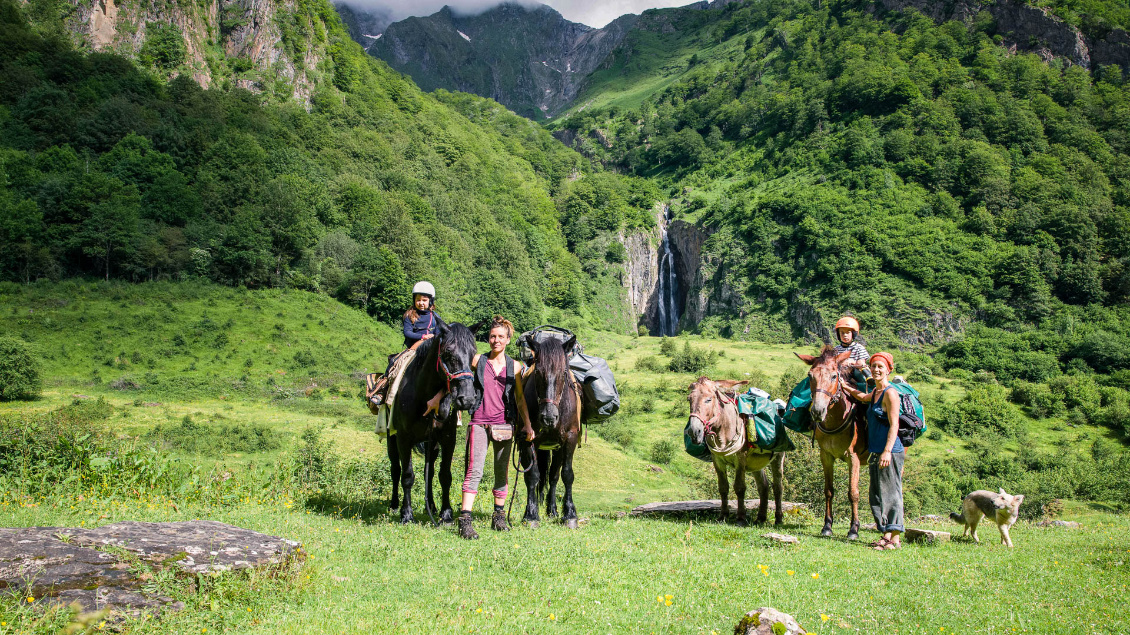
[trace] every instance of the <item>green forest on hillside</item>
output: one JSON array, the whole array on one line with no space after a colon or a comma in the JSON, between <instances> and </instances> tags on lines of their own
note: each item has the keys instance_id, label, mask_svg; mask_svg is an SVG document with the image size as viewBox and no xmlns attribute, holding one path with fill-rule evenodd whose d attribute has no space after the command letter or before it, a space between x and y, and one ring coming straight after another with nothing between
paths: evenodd
<instances>
[{"instance_id":1,"label":"green forest on hillside","mask_svg":"<svg viewBox=\"0 0 1130 635\"><path fill-rule=\"evenodd\" d=\"M729 310L690 327L708 332L788 339L798 332L780 331L798 305L812 307L825 319L840 311L854 311L880 341L940 342L973 321L979 323L965 343L944 348L947 363L1036 381L1057 373L1065 363L1106 372L1130 368L1122 343L1130 333L1125 304L1130 297L1130 155L1130 89L1115 66L1095 70L1008 52L996 43L996 26L988 19L938 24L913 12L870 15L856 2L811 3L783 0L730 6L716 28L715 37L743 43L732 59L704 64L633 110L614 108L577 112L557 124L586 135L600 129L612 146L585 145L600 162L659 181L681 198L678 215L718 229L704 248L711 266L703 275L709 292L728 287L741 295Z\"/></svg>"},{"instance_id":2,"label":"green forest on hillside","mask_svg":"<svg viewBox=\"0 0 1130 635\"><path fill-rule=\"evenodd\" d=\"M558 209L568 192L581 186L601 220L587 237L604 246L624 224L649 225L655 189L638 179L606 175L593 180L596 187L568 185L568 177L591 172L588 162L533 124L484 99L465 95L430 96L350 42L333 10L289 16L322 23L330 37L331 58L323 63L327 80L312 97L312 109L239 89L202 89L185 73L165 83L160 63L141 70L123 56L75 51L45 0L21 7L5 0L0 10L0 220L0 277L21 282L85 275L134 281L205 279L236 286L297 288L324 292L384 320L395 320L407 304L407 288L417 278L436 283L442 315L471 321L502 311L524 328L540 321L546 306L591 319L594 325L624 331L635 327L623 303L613 263L599 247L570 252L558 232ZM167 37L154 28L155 48Z\"/></svg>"}]
</instances>

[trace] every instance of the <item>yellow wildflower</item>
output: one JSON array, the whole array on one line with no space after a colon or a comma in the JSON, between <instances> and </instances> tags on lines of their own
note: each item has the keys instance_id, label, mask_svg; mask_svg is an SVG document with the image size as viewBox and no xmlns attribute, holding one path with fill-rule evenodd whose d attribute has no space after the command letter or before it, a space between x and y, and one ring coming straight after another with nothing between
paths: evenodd
<instances>
[{"instance_id":1,"label":"yellow wildflower","mask_svg":"<svg viewBox=\"0 0 1130 635\"><path fill-rule=\"evenodd\" d=\"M554 614L552 612L549 616L549 620L554 621L556 620L556 618Z\"/></svg>"},{"instance_id":2,"label":"yellow wildflower","mask_svg":"<svg viewBox=\"0 0 1130 635\"><path fill-rule=\"evenodd\" d=\"M669 594L668 594L664 596L666 600L673 600L673 595Z\"/></svg>"},{"instance_id":3,"label":"yellow wildflower","mask_svg":"<svg viewBox=\"0 0 1130 635\"><path fill-rule=\"evenodd\" d=\"M786 573L791 576L795 574L795 571L793 570L787 570L787 572Z\"/></svg>"},{"instance_id":4,"label":"yellow wildflower","mask_svg":"<svg viewBox=\"0 0 1130 635\"><path fill-rule=\"evenodd\" d=\"M821 617L822 622L826 622L830 620L830 616L826 614L821 613L820 617Z\"/></svg>"},{"instance_id":5,"label":"yellow wildflower","mask_svg":"<svg viewBox=\"0 0 1130 635\"><path fill-rule=\"evenodd\" d=\"M819 579L819 573L814 572L814 573L810 574L813 579Z\"/></svg>"}]
</instances>

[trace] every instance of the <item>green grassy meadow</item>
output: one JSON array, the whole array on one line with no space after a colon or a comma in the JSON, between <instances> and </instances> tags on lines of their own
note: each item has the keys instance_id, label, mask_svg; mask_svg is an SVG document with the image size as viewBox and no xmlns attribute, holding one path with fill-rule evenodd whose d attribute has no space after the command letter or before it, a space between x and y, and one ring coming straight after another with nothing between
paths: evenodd
<instances>
[{"instance_id":1,"label":"green grassy meadow","mask_svg":"<svg viewBox=\"0 0 1130 635\"><path fill-rule=\"evenodd\" d=\"M309 558L299 567L267 576L235 575L191 589L169 580L165 591L188 604L181 613L109 626L136 633L549 632L729 633L744 612L767 604L792 614L811 632L921 633L1118 633L1130 631L1130 616L1122 606L1130 579L1130 519L1098 503L1067 503L1060 518L1082 522L1082 529L1041 528L1022 520L1012 531L1016 549L1004 549L992 524L982 525L980 546L961 539L940 547L911 546L881 554L842 540L847 520L837 517L837 538L821 540L810 513L790 515L783 531L801 537L799 546L782 548L760 537L767 529L720 524L710 518L642 519L623 514L640 503L711 496L713 471L682 452L680 433L686 419L685 390L693 375L637 370L641 359L660 355L661 340L582 332L587 351L608 358L624 396L623 409L612 422L593 428L577 454L575 500L584 522L577 532L550 523L500 534L488 530L489 496L480 496L475 520L482 540L465 543L449 528L432 528L417 497L417 525L402 527L386 512L387 490L338 499L304 497L295 488L265 485L301 451L303 431L313 427L342 459L380 461L386 451L358 397L360 371L379 367L400 341L396 331L321 296L303 292L247 291L193 285L67 283L0 289L4 319L0 332L33 342L44 361L46 386L40 401L0 403L0 416L15 416L103 398L111 407L104 424L124 441L150 443L199 472L201 486L224 494L181 497L93 486L57 490L32 497L12 487L0 495L0 526L90 526L122 521L218 520L304 542ZM722 351L712 378L755 378L773 393L783 376L803 369L790 346L693 339L692 346ZM268 449L227 451L218 443L190 453L151 431L185 425L186 418L219 440L227 429L261 427L274 444ZM11 596L0 602L0 633L56 632L70 617ZM798 451L787 460L791 492L810 493L821 469L805 438L797 437ZM968 452L961 440L942 434L916 443L907 465ZM958 400L965 389L945 377L919 384L928 407ZM1080 435L1047 420L1033 424L1028 442L1050 447ZM458 449L453 471L462 474L462 448ZM675 446L673 454L655 449L666 441ZM908 466L908 492L917 478ZM957 525L935 527L959 533Z\"/></svg>"}]
</instances>

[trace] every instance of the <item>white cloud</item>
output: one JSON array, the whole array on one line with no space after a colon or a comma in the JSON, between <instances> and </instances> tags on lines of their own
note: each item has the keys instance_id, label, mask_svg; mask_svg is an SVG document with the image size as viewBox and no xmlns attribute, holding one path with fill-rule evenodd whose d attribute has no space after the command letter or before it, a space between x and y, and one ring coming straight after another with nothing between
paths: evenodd
<instances>
[{"instance_id":1,"label":"white cloud","mask_svg":"<svg viewBox=\"0 0 1130 635\"><path fill-rule=\"evenodd\" d=\"M597 2L590 0L548 0L543 3L551 6L563 15L566 19L596 27L602 27L612 20L626 13L638 13L651 8L682 6L690 4L692 0L604 0ZM448 4L455 12L465 14L477 14L500 4L499 0L341 0L345 3L362 10L388 12L395 21L409 17L431 15ZM521 0L520 4L535 6L539 3L528 0Z\"/></svg>"}]
</instances>

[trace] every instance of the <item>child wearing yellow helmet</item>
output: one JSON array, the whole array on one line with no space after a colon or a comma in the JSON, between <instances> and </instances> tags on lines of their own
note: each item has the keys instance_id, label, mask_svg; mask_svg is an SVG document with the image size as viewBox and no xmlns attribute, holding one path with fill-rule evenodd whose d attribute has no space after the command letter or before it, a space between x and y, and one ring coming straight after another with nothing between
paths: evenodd
<instances>
[{"instance_id":1,"label":"child wearing yellow helmet","mask_svg":"<svg viewBox=\"0 0 1130 635\"><path fill-rule=\"evenodd\" d=\"M849 315L840 318L835 324L834 329L836 340L835 352L837 355L847 351L851 351L850 362L868 379L871 375L867 364L871 356L859 339L860 326L858 320Z\"/></svg>"}]
</instances>

